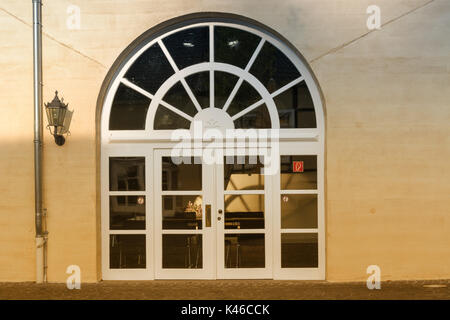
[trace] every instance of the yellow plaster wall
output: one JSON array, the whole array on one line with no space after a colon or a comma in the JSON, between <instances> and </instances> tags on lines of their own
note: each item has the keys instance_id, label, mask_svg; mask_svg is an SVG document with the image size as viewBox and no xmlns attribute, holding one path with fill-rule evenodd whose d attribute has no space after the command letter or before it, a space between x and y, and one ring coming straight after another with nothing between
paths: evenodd
<instances>
[{"instance_id":1,"label":"yellow plaster wall","mask_svg":"<svg viewBox=\"0 0 450 320\"><path fill-rule=\"evenodd\" d=\"M366 267L372 263L381 266L382 280L450 278L450 124L450 2L446 0L344 0L284 0L280 1L264 0L152 1L44 0L44 101L51 101L56 88L75 111L71 127L72 135L63 147L56 146L49 134L45 131L44 162L45 205L48 209L49 249L48 281L65 282L67 265L78 264L82 271L82 280L91 282L100 279L96 198L95 112L97 96L106 73L121 51L144 31L168 19L191 12L214 11L236 13L258 20L279 32L295 45L310 63L322 88L326 104L327 146L326 170L327 281L365 280ZM2 0L0 7L0 281L33 281L35 276L34 221L31 1ZM366 9L369 4L380 5L383 25L381 30L367 34ZM67 30L67 8L71 3L81 8L81 30Z\"/></svg>"}]
</instances>

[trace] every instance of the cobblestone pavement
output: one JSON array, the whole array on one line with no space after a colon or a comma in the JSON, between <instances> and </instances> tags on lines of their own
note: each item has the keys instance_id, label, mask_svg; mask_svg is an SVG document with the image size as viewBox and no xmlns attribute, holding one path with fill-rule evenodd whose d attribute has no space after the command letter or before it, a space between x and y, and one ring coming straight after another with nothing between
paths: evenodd
<instances>
[{"instance_id":1,"label":"cobblestone pavement","mask_svg":"<svg viewBox=\"0 0 450 320\"><path fill-rule=\"evenodd\" d=\"M146 299L186 299L193 300L202 299L206 300L213 299L225 300L234 299L266 300L291 299L295 300L304 299L450 299L450 280L428 281L408 281L382 282L380 290L368 290L365 283L334 283L322 281L287 281L265 280L215 280L211 281L167 280L157 280L153 281L103 281L96 283L82 283L80 290L68 290L65 284L57 283L43 284L39 285L31 282L17 283L0 283L0 299L131 299L135 300Z\"/></svg>"}]
</instances>

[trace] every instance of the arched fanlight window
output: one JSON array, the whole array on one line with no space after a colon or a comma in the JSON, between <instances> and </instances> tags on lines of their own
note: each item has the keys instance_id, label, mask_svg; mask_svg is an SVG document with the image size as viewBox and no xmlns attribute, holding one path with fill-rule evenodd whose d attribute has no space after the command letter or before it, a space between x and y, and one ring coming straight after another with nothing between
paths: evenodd
<instances>
[{"instance_id":1,"label":"arched fanlight window","mask_svg":"<svg viewBox=\"0 0 450 320\"><path fill-rule=\"evenodd\" d=\"M322 108L318 89L308 68L299 55L276 36L258 27L254 27L240 21L228 21L209 19L203 22L194 20L185 22L181 25L171 26L167 31L158 33L146 39L130 54L126 58L110 86L103 112L110 115L103 123L112 134L119 135L125 131L150 138L168 137L172 129L191 129L194 120L200 120L206 125L230 129L247 128L264 128L281 129L281 138L291 130L314 129L321 131Z\"/></svg>"}]
</instances>

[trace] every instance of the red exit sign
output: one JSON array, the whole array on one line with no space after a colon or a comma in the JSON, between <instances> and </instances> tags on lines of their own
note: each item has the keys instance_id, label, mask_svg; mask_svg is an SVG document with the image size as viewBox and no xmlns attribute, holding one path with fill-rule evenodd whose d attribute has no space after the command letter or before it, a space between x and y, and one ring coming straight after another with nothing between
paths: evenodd
<instances>
[{"instance_id":1,"label":"red exit sign","mask_svg":"<svg viewBox=\"0 0 450 320\"><path fill-rule=\"evenodd\" d=\"M304 162L302 161L293 161L293 172L304 172Z\"/></svg>"}]
</instances>

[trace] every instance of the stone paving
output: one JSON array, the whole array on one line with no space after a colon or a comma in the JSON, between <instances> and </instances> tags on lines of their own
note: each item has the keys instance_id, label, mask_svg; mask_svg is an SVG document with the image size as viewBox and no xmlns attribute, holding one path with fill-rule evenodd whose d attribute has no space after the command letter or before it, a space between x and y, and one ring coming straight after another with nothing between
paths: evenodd
<instances>
[{"instance_id":1,"label":"stone paving","mask_svg":"<svg viewBox=\"0 0 450 320\"><path fill-rule=\"evenodd\" d=\"M265 280L215 280L211 281L171 280L157 280L153 281L103 281L96 283L82 283L80 290L70 290L62 283L36 284L31 282L17 283L0 283L0 299L91 299L128 299L139 300L143 299L156 300L182 299L197 300L229 300L233 299L266 300L335 299L443 299L450 300L450 280L428 281L390 281L382 282L380 290L368 290L364 282L342 283L336 283L321 281L287 281Z\"/></svg>"}]
</instances>

